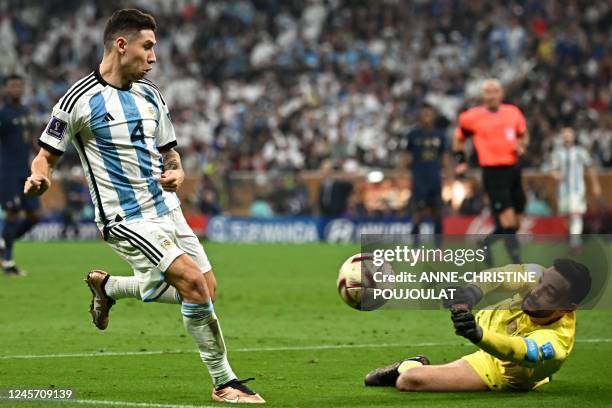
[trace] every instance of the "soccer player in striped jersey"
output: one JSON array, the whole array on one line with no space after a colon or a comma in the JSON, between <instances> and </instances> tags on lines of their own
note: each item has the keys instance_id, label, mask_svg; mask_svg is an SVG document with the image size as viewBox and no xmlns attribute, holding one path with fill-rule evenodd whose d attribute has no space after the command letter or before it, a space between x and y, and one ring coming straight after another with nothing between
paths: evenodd
<instances>
[{"instance_id":1,"label":"soccer player in striped jersey","mask_svg":"<svg viewBox=\"0 0 612 408\"><path fill-rule=\"evenodd\" d=\"M581 236L583 229L583 215L587 210L586 197L586 189L584 175L586 168L589 175L593 195L598 198L601 196L601 189L596 170L589 153L585 148L575 144L575 135L573 129L566 127L561 130L562 145L553 151L551 158L552 177L559 183L558 198L558 212L568 218L570 248L579 249L582 243Z\"/></svg>"},{"instance_id":2,"label":"soccer player in striped jersey","mask_svg":"<svg viewBox=\"0 0 612 408\"><path fill-rule=\"evenodd\" d=\"M158 88L145 78L156 61L154 49L156 23L152 16L133 9L116 11L107 22L104 32L104 56L98 68L72 86L53 108L52 118L39 140L41 148L31 167L31 173L24 186L25 193L41 195L48 189L53 169L70 142L74 144L82 162L93 201L96 206L96 221L107 243L132 266L135 277L114 277L102 271L90 271L86 280L92 293L91 313L95 325L101 329L107 328L110 309L117 299L136 296L146 302L180 303L185 328L197 344L201 357L213 380L212 400L221 402L244 403L265 403L263 399L237 378L229 364L223 337L212 303L216 293L216 281L209 261L197 238L184 219L176 193L184 179L180 156L174 149L177 143L168 108Z\"/></svg>"}]
</instances>

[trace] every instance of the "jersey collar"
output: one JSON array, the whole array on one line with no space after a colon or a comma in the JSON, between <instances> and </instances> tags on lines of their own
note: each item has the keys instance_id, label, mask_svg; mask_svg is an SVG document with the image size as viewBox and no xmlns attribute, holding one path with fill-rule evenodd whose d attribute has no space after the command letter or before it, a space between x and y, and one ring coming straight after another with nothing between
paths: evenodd
<instances>
[{"instance_id":1,"label":"jersey collar","mask_svg":"<svg viewBox=\"0 0 612 408\"><path fill-rule=\"evenodd\" d=\"M131 90L131 85L123 88L117 87L105 81L101 74L100 75L99 67L95 67L97 68L94 71L94 75L97 80L101 84L105 86L109 86L118 90L127 91Z\"/></svg>"}]
</instances>

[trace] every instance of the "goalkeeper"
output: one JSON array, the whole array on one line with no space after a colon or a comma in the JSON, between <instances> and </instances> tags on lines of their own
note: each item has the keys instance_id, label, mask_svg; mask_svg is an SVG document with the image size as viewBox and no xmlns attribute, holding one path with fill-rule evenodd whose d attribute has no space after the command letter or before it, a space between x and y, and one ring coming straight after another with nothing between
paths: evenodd
<instances>
[{"instance_id":1,"label":"goalkeeper","mask_svg":"<svg viewBox=\"0 0 612 408\"><path fill-rule=\"evenodd\" d=\"M500 391L533 389L549 382L553 374L558 371L571 352L574 344L577 306L589 293L591 285L590 271L583 265L569 259L557 259L549 269L533 264L508 265L494 270L523 272L535 270L539 275L538 283L481 283L458 289L452 301L445 302L443 306L451 308L451 317L456 333L478 346L479 350L450 363L442 365L430 365L426 356L417 356L371 372L365 378L366 386L394 386L401 391L433 391L444 392L496 390ZM515 291L516 295L479 312L475 316L470 309L479 302L483 295L493 291Z\"/></svg>"}]
</instances>

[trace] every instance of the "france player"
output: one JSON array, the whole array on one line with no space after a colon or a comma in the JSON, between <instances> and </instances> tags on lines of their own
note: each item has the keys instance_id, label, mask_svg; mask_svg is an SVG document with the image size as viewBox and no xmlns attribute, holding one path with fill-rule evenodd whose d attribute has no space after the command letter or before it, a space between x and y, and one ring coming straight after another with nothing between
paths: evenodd
<instances>
[{"instance_id":1,"label":"france player","mask_svg":"<svg viewBox=\"0 0 612 408\"><path fill-rule=\"evenodd\" d=\"M593 195L598 198L601 196L601 187L589 152L583 147L575 144L575 135L573 129L566 127L561 130L562 146L554 150L551 157L552 176L559 183L558 198L558 212L568 218L570 247L577 250L581 244L581 236L583 229L583 216L587 209L586 198L586 188L584 178L584 172L587 168L591 183Z\"/></svg>"},{"instance_id":2,"label":"france player","mask_svg":"<svg viewBox=\"0 0 612 408\"><path fill-rule=\"evenodd\" d=\"M173 149L177 144L168 108L157 87L144 78L156 61L154 49L156 23L152 16L133 9L123 9L114 13L107 23L104 32L104 55L99 67L68 90L53 109L52 118L39 140L41 150L32 163L32 172L23 189L30 194L40 195L49 188L52 171L70 141L74 144L82 162L93 201L96 206L96 220L106 242L133 267L135 278L114 277L102 271L90 271L86 280L93 294L90 312L97 327L104 330L108 325L109 311L116 299L128 296L140 298L146 302L180 303L185 328L195 341L214 383L212 399L219 402L244 403L265 403L263 399L235 376L228 362L223 336L212 302L215 296L216 282L210 263L197 238L184 219L176 193L185 178L179 154Z\"/></svg>"},{"instance_id":3,"label":"france player","mask_svg":"<svg viewBox=\"0 0 612 408\"><path fill-rule=\"evenodd\" d=\"M572 352L576 334L577 306L587 298L592 284L591 271L584 265L567 258L559 258L548 268L535 264L513 264L490 270L506 273L524 273L528 271L536 273L539 278L537 282L520 282L514 279L499 283L484 283L472 284L458 289L454 297L444 302L444 306L451 309L451 317L456 334L464 337L477 346L479 350L447 364L431 365L425 355L409 358L391 365L373 370L365 377L365 385L394 387L401 391L428 391L447 392L470 391L527 391L535 389L550 382L554 374L559 371ZM472 314L471 309L478 304L485 293L515 292L513 296Z\"/></svg>"},{"instance_id":4,"label":"france player","mask_svg":"<svg viewBox=\"0 0 612 408\"><path fill-rule=\"evenodd\" d=\"M442 223L441 172L448 148L445 134L443 130L435 127L436 113L433 107L426 105L421 109L419 126L411 130L406 137L406 152L402 158L402 162L410 162L412 177L412 203L413 209L412 226L412 235L417 239L422 221L427 216L431 216L434 222L434 229L436 246L441 247Z\"/></svg>"},{"instance_id":5,"label":"france player","mask_svg":"<svg viewBox=\"0 0 612 408\"><path fill-rule=\"evenodd\" d=\"M34 120L27 107L22 104L22 99L24 91L24 79L19 75L13 74L6 77L3 82L5 90L5 105L0 111L0 204L6 215L0 246L2 254L2 264L5 274L16 276L24 274L15 264L13 257L13 248L14 242L25 234L38 222L40 203L37 197L26 196L23 192L23 185L29 173L29 162L33 141ZM20 216L25 212L25 217Z\"/></svg>"}]
</instances>

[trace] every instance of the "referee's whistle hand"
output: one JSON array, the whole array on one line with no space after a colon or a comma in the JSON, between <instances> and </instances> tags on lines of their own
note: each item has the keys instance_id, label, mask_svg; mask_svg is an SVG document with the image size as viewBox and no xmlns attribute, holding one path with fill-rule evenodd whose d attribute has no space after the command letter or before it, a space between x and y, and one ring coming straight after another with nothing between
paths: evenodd
<instances>
[{"instance_id":1,"label":"referee's whistle hand","mask_svg":"<svg viewBox=\"0 0 612 408\"><path fill-rule=\"evenodd\" d=\"M49 189L50 183L48 179L44 176L36 174L36 175L33 174L27 178L24 187L24 193L29 195L33 195L40 196Z\"/></svg>"}]
</instances>

